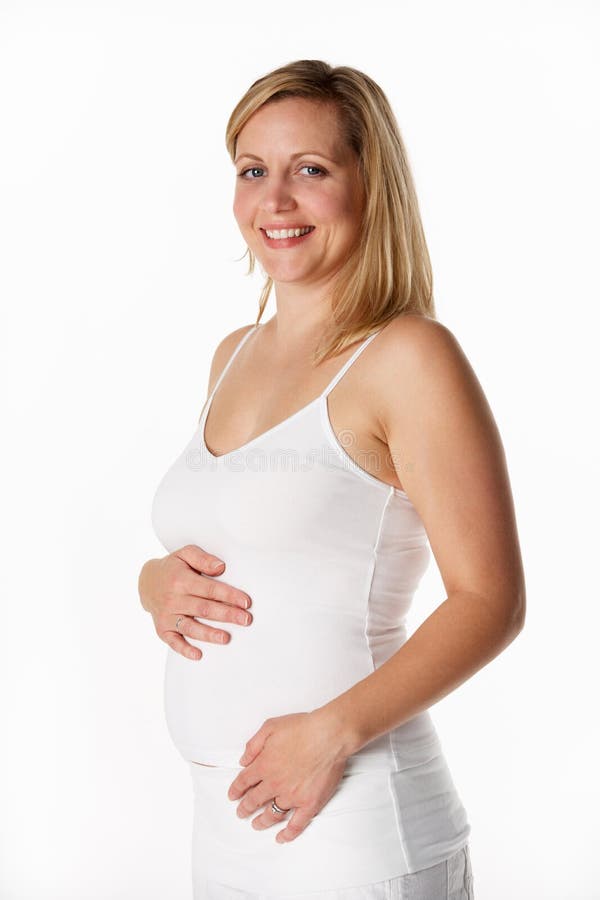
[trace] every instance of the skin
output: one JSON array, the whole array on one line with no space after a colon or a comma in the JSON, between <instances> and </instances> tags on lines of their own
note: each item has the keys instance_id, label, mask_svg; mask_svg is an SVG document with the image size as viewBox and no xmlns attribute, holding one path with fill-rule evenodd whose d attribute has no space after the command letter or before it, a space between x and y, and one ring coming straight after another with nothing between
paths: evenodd
<instances>
[{"instance_id":1,"label":"skin","mask_svg":"<svg viewBox=\"0 0 600 900\"><path fill-rule=\"evenodd\" d=\"M238 136L235 159L236 181L233 212L244 240L274 281L277 309L272 326L280 360L288 353L295 355L314 346L323 324L330 316L329 293L337 272L360 235L359 226L364 194L357 156L343 143L336 108L330 104L318 104L307 99L289 98L264 105L248 121ZM315 225L315 232L296 248L278 249L267 247L259 228L270 223ZM304 154L292 160L293 154L316 149L319 153Z\"/></svg>"},{"instance_id":2,"label":"skin","mask_svg":"<svg viewBox=\"0 0 600 900\"><path fill-rule=\"evenodd\" d=\"M333 795L344 771L346 760L370 741L436 703L498 655L524 627L525 583L510 485L500 436L479 382L454 335L441 324L414 314L391 321L363 353L328 397L329 416L336 435L354 435L346 451L377 478L405 490L423 521L448 596L384 665L341 695L317 710L268 719L248 741L229 794L242 818L260 811L251 824L257 829L283 824L281 816L271 811L271 799L292 812L276 840L295 840ZM305 362L329 313L327 293L349 248L360 235L361 189L356 160L348 148L340 150L339 124L333 108L294 97L258 110L240 133L236 156L236 174L249 166L261 166L247 179L236 178L234 213L245 240L274 281L277 312L245 345L218 391L219 403L211 408L206 431L208 445L224 453L254 438L318 395L356 347L314 369ZM265 221L317 225L309 241L284 251L266 248L258 229ZM220 343L211 370L209 392L246 328L235 331ZM291 155L307 149L338 157L333 166L314 154L293 160ZM320 178L302 165L323 165L329 174ZM269 353L269 383L259 360ZM261 157L261 162L240 157L245 152Z\"/></svg>"}]
</instances>

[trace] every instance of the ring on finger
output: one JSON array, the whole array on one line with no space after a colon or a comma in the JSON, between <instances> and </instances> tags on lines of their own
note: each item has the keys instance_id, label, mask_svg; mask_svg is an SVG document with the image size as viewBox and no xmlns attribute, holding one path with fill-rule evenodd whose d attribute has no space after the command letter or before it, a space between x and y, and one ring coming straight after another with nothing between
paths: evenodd
<instances>
[{"instance_id":1,"label":"ring on finger","mask_svg":"<svg viewBox=\"0 0 600 900\"><path fill-rule=\"evenodd\" d=\"M274 813L279 814L284 814L290 811L290 809L284 809L279 807L276 803L275 799L273 799L271 804L271 808Z\"/></svg>"},{"instance_id":2,"label":"ring on finger","mask_svg":"<svg viewBox=\"0 0 600 900\"><path fill-rule=\"evenodd\" d=\"M178 626L179 626L180 621L186 617L182 615L179 615L177 619L175 625L175 630L179 630Z\"/></svg>"}]
</instances>

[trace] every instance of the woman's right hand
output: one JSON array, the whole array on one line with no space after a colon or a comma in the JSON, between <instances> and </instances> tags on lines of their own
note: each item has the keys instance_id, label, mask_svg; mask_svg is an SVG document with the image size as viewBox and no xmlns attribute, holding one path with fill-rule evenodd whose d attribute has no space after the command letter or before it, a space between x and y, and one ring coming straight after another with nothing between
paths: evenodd
<instances>
[{"instance_id":1,"label":"woman's right hand","mask_svg":"<svg viewBox=\"0 0 600 900\"><path fill-rule=\"evenodd\" d=\"M244 611L251 603L251 598L246 593L223 582L206 576L223 574L225 563L195 545L190 544L162 558L148 560L141 569L138 582L138 589L142 607L152 615L156 632L173 650L190 659L199 659L203 656L200 649L190 644L183 635L195 640L226 644L230 638L230 633L197 621L195 617L239 624L251 624L252 615ZM181 616L177 630L174 625Z\"/></svg>"}]
</instances>

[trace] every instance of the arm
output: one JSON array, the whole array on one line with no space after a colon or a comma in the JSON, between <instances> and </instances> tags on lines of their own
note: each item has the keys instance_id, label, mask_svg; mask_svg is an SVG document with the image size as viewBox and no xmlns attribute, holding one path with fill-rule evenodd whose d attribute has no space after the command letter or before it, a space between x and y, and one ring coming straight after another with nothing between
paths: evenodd
<instances>
[{"instance_id":1,"label":"arm","mask_svg":"<svg viewBox=\"0 0 600 900\"><path fill-rule=\"evenodd\" d=\"M394 322L382 333L371 395L382 398L378 418L400 479L424 524L447 591L447 598L386 663L342 694L313 711L268 719L248 742L239 764L247 767L233 779L228 795L231 800L242 798L237 811L245 817L275 798L281 807L294 809L284 829L275 836L277 841L294 840L331 797L343 775L347 758L374 738L403 723L453 690L507 646L524 625L525 587L513 507L502 443L480 385L450 330L435 321L409 315ZM268 808L251 823L262 829L280 823L280 817Z\"/></svg>"},{"instance_id":2,"label":"arm","mask_svg":"<svg viewBox=\"0 0 600 900\"><path fill-rule=\"evenodd\" d=\"M396 653L373 673L316 711L326 731L337 736L340 758L345 758L443 698L505 649L523 628L525 612L525 584L513 504L502 443L483 391L459 344L447 328L434 320L407 317L385 330L379 378L384 387L378 416L399 478L423 522L448 596Z\"/></svg>"}]
</instances>

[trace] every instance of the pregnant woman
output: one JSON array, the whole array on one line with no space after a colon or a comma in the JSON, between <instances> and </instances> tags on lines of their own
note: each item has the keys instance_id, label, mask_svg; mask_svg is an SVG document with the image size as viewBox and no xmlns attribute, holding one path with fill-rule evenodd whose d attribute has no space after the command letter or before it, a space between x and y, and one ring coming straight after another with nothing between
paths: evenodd
<instances>
[{"instance_id":1,"label":"pregnant woman","mask_svg":"<svg viewBox=\"0 0 600 900\"><path fill-rule=\"evenodd\" d=\"M345 900L474 898L467 815L453 782L428 708L464 682L508 646L524 626L525 585L512 497L501 439L479 382L454 335L435 318L430 263L407 156L394 115L380 86L358 69L302 59L272 71L252 84L230 115L225 141L237 174L233 212L249 251L251 272L257 258L267 276L255 324L237 329L220 341L212 362L207 401L190 441L159 483L152 507L153 526L168 556L147 562L139 575L140 598L168 646L164 702L169 732L190 769L195 799L192 853L194 898ZM408 639L406 616L432 551L448 596ZM260 323L271 287L275 295L276 314Z\"/></svg>"}]
</instances>

